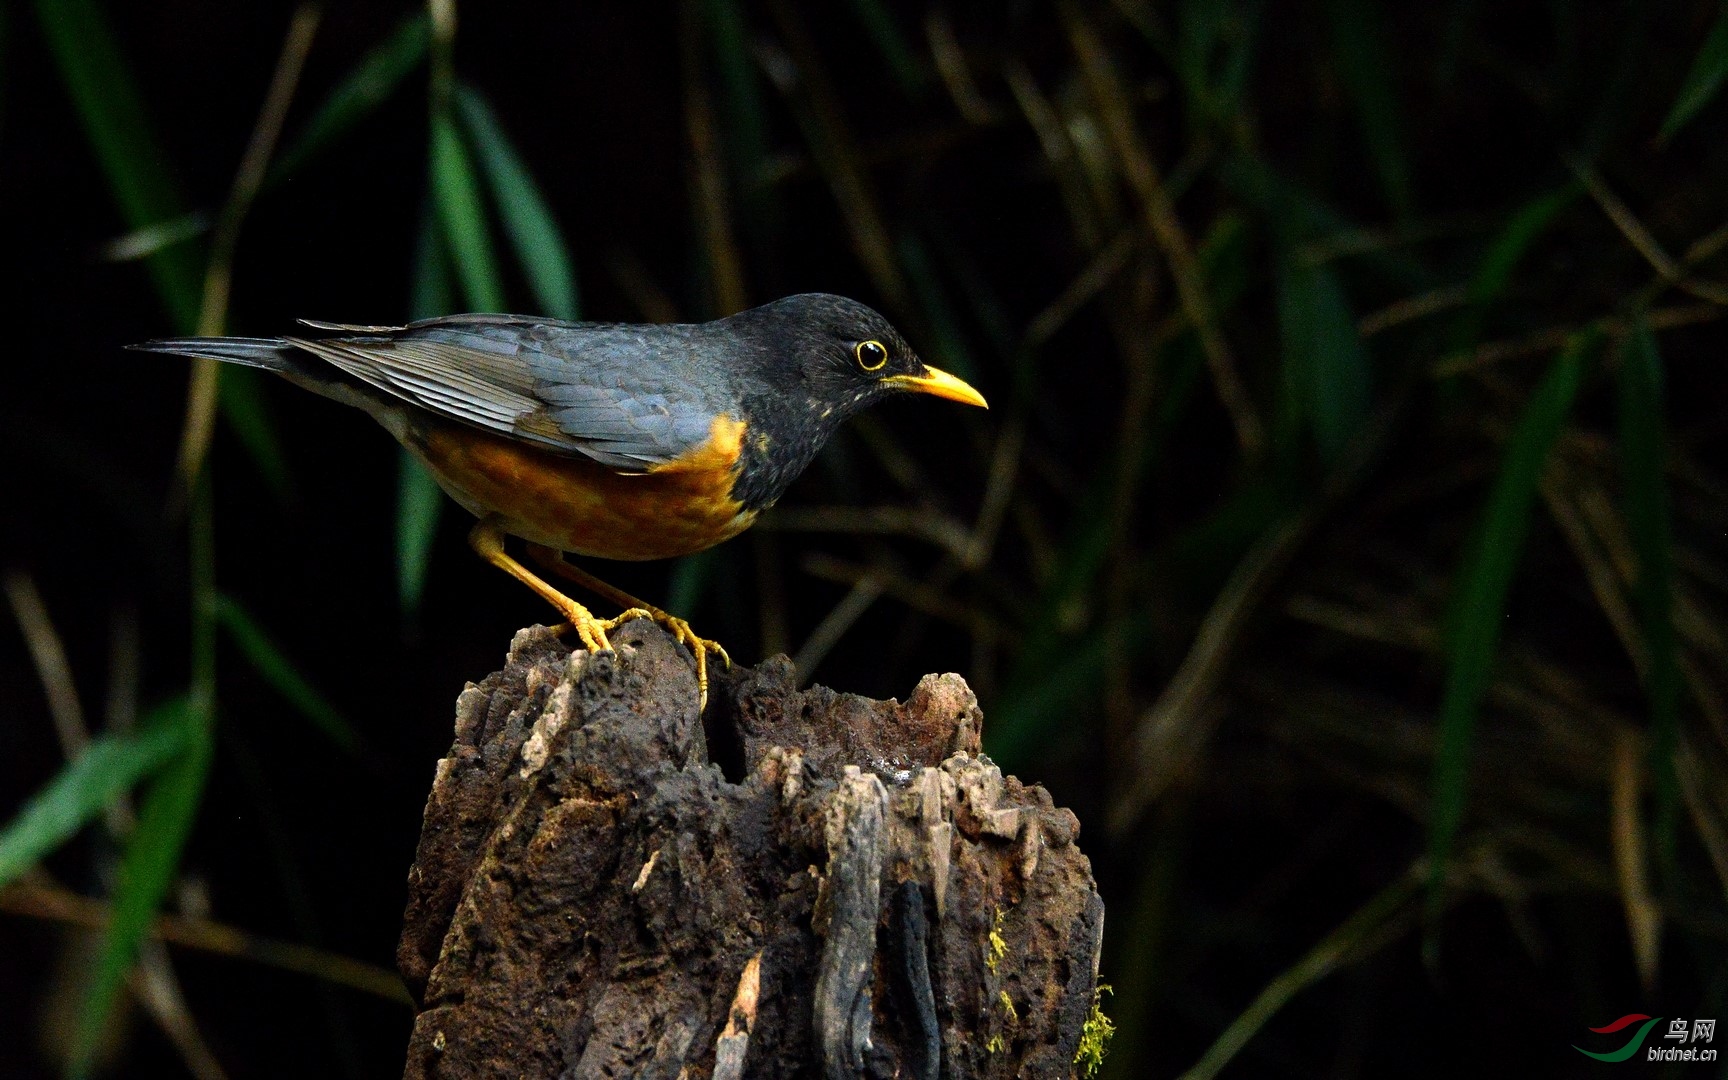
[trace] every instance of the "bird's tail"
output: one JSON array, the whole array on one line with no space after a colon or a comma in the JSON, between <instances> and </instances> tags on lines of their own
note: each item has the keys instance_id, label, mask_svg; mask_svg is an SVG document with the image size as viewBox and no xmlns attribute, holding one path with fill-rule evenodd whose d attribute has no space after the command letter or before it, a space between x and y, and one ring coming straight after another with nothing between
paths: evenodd
<instances>
[{"instance_id":1,"label":"bird's tail","mask_svg":"<svg viewBox=\"0 0 1728 1080\"><path fill-rule=\"evenodd\" d=\"M154 340L127 346L131 350L217 360L288 374L307 374L309 356L303 353L296 356L297 350L283 338L207 337L188 337Z\"/></svg>"},{"instance_id":2,"label":"bird's tail","mask_svg":"<svg viewBox=\"0 0 1728 1080\"><path fill-rule=\"evenodd\" d=\"M127 346L130 350L209 359L272 371L307 390L366 412L400 438L405 427L407 414L402 402L343 375L339 370L284 338L209 337L186 337L154 340Z\"/></svg>"}]
</instances>

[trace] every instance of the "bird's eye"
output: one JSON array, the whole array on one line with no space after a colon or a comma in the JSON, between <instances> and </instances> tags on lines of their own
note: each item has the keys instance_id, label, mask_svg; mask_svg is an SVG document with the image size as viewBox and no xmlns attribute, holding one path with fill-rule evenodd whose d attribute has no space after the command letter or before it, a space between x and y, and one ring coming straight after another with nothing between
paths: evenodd
<instances>
[{"instance_id":1,"label":"bird's eye","mask_svg":"<svg viewBox=\"0 0 1728 1080\"><path fill-rule=\"evenodd\" d=\"M855 356L862 370L869 372L880 370L887 362L889 358L888 349L878 340L866 340L858 344L855 348Z\"/></svg>"}]
</instances>

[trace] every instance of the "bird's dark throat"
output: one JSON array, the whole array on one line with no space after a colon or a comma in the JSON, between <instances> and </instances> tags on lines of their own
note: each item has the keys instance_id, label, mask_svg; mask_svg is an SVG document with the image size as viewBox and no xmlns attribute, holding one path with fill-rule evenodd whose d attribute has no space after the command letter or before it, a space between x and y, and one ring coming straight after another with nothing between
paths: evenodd
<instances>
[{"instance_id":1,"label":"bird's dark throat","mask_svg":"<svg viewBox=\"0 0 1728 1080\"><path fill-rule=\"evenodd\" d=\"M816 407L778 395L748 396L743 403L747 427L743 438L738 472L731 494L747 511L758 512L772 506L813 460L844 420L868 404L868 400L852 400Z\"/></svg>"}]
</instances>

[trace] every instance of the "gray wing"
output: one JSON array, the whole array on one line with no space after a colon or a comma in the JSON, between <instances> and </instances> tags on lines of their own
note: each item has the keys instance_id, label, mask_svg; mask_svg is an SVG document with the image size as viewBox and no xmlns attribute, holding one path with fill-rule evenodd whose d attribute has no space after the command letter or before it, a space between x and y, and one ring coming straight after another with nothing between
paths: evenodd
<instances>
[{"instance_id":1,"label":"gray wing","mask_svg":"<svg viewBox=\"0 0 1728 1080\"><path fill-rule=\"evenodd\" d=\"M466 315L430 320L399 329L316 324L322 328L369 331L360 336L288 341L377 389L452 419L521 438L553 451L586 456L621 471L646 471L669 463L707 442L715 415L733 411L720 388L692 376L701 370L689 363L696 327L575 324L501 315Z\"/></svg>"}]
</instances>

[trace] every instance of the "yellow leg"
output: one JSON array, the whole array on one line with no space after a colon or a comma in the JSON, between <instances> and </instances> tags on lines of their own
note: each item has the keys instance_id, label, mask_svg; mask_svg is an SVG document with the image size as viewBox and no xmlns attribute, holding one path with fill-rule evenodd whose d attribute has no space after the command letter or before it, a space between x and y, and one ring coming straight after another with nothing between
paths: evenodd
<instances>
[{"instance_id":1,"label":"yellow leg","mask_svg":"<svg viewBox=\"0 0 1728 1080\"><path fill-rule=\"evenodd\" d=\"M544 546L529 544L528 555L540 566L626 608L615 618L602 621L599 625L607 631L633 618L646 617L665 627L675 638L689 648L696 661L701 707L705 708L708 687L706 655L710 652L717 653L730 668L730 657L718 642L697 636L686 621L636 598L567 561L561 552Z\"/></svg>"},{"instance_id":2,"label":"yellow leg","mask_svg":"<svg viewBox=\"0 0 1728 1080\"><path fill-rule=\"evenodd\" d=\"M495 519L488 517L477 522L469 534L469 545L486 561L510 574L528 586L560 612L579 636L585 648L592 652L610 651L612 647L606 635L607 625L596 619L589 609L566 596L522 565L507 553L504 546L504 534Z\"/></svg>"}]
</instances>

